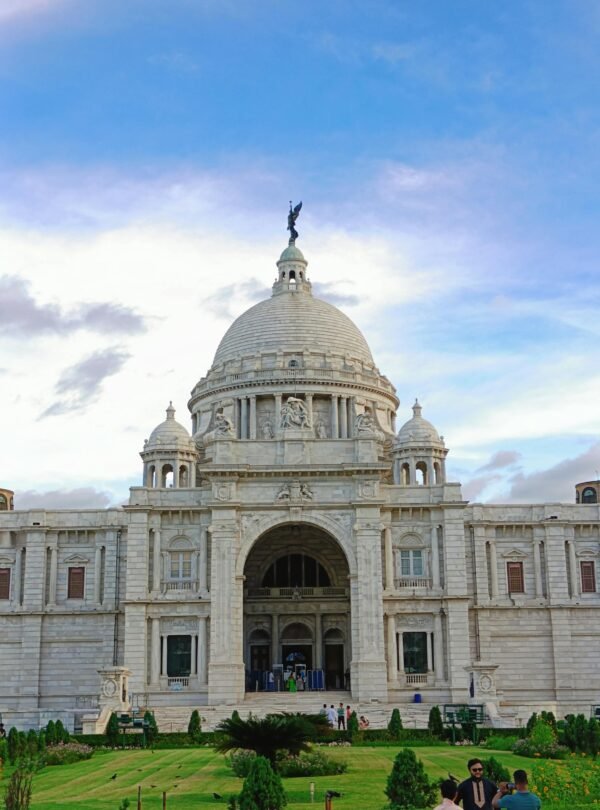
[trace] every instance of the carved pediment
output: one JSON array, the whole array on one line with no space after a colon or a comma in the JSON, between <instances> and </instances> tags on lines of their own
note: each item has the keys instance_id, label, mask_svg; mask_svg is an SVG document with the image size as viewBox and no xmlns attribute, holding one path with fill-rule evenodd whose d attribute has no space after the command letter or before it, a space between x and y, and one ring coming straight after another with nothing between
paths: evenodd
<instances>
[{"instance_id":1,"label":"carved pediment","mask_svg":"<svg viewBox=\"0 0 600 810\"><path fill-rule=\"evenodd\" d=\"M89 563L89 558L83 556L79 554L74 554L65 558L64 562L70 565L85 565Z\"/></svg>"},{"instance_id":2,"label":"carved pediment","mask_svg":"<svg viewBox=\"0 0 600 810\"><path fill-rule=\"evenodd\" d=\"M502 553L501 557L508 558L517 559L521 560L527 558L529 555L521 550L516 548L510 550Z\"/></svg>"},{"instance_id":3,"label":"carved pediment","mask_svg":"<svg viewBox=\"0 0 600 810\"><path fill-rule=\"evenodd\" d=\"M0 566L3 567L13 565L15 561L13 557L5 555L0 555Z\"/></svg>"},{"instance_id":4,"label":"carved pediment","mask_svg":"<svg viewBox=\"0 0 600 810\"><path fill-rule=\"evenodd\" d=\"M600 557L600 549L591 547L583 547L585 548L578 549L576 553L578 557L586 558L595 557Z\"/></svg>"}]
</instances>

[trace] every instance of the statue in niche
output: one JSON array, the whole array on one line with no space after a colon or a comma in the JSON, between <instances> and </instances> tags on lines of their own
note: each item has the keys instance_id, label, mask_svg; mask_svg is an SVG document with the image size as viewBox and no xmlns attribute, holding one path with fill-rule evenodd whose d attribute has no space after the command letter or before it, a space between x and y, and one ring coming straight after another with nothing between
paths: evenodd
<instances>
[{"instance_id":1,"label":"statue in niche","mask_svg":"<svg viewBox=\"0 0 600 810\"><path fill-rule=\"evenodd\" d=\"M263 439L274 439L274 432L272 423L270 418L266 418L262 423L261 427Z\"/></svg>"},{"instance_id":2,"label":"statue in niche","mask_svg":"<svg viewBox=\"0 0 600 810\"><path fill-rule=\"evenodd\" d=\"M299 216L300 212L302 208L302 201L292 209L292 203L290 200L290 208L288 216L288 223L287 230L290 231L290 235L289 244L293 245L298 237L299 234L295 228L295 224Z\"/></svg>"},{"instance_id":3,"label":"statue in niche","mask_svg":"<svg viewBox=\"0 0 600 810\"><path fill-rule=\"evenodd\" d=\"M233 436L234 434L233 425L230 419L225 416L220 409L215 416L215 424L214 431L215 435L224 436Z\"/></svg>"},{"instance_id":4,"label":"statue in niche","mask_svg":"<svg viewBox=\"0 0 600 810\"><path fill-rule=\"evenodd\" d=\"M355 435L367 434L376 436L379 438L383 438L383 434L379 430L376 425L370 408L365 408L365 412L361 414L357 414L355 421Z\"/></svg>"},{"instance_id":5,"label":"statue in niche","mask_svg":"<svg viewBox=\"0 0 600 810\"><path fill-rule=\"evenodd\" d=\"M319 420L315 426L316 434L317 438L324 439L328 438L327 428L323 420Z\"/></svg>"},{"instance_id":6,"label":"statue in niche","mask_svg":"<svg viewBox=\"0 0 600 810\"><path fill-rule=\"evenodd\" d=\"M281 428L285 429L297 427L300 428L310 428L311 426L308 411L304 402L298 398L290 396L286 401L281 410Z\"/></svg>"}]
</instances>

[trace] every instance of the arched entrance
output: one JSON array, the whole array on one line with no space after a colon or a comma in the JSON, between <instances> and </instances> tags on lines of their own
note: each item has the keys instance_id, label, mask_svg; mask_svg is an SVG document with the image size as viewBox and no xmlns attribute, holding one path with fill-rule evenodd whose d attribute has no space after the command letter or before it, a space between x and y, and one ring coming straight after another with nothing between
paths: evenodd
<instances>
[{"instance_id":1,"label":"arched entrance","mask_svg":"<svg viewBox=\"0 0 600 810\"><path fill-rule=\"evenodd\" d=\"M247 558L244 570L244 653L247 690L343 689L348 687L347 673L351 661L349 571L346 557L337 542L324 530L310 524L291 524L276 527L266 532L254 545Z\"/></svg>"}]
</instances>

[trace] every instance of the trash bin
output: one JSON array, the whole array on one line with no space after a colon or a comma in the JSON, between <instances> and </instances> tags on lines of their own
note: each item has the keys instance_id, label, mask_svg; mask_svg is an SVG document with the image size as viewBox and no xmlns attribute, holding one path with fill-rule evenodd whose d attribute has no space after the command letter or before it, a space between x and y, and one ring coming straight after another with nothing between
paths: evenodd
<instances>
[{"instance_id":1,"label":"trash bin","mask_svg":"<svg viewBox=\"0 0 600 810\"><path fill-rule=\"evenodd\" d=\"M416 703L422 703L422 696L420 692L415 692L414 695L413 702Z\"/></svg>"}]
</instances>

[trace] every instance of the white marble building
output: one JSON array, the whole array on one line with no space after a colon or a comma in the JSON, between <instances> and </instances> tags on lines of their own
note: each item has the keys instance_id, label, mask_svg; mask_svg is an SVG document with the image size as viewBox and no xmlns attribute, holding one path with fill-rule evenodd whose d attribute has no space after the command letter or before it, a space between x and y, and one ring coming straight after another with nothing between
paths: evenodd
<instances>
[{"instance_id":1,"label":"white marble building","mask_svg":"<svg viewBox=\"0 0 600 810\"><path fill-rule=\"evenodd\" d=\"M129 695L150 706L239 704L272 667L294 660L323 673L327 689L350 687L353 701L408 702L418 687L425 702L468 701L471 681L478 701L503 715L546 706L562 714L600 703L600 601L597 572L600 549L599 504L475 505L463 501L460 484L446 481L446 444L415 403L413 417L396 433L395 416L399 403L394 387L377 369L364 336L342 311L312 295L303 254L292 244L281 255L272 297L251 308L234 322L220 342L211 369L193 388L190 400L191 433L176 420L173 407L144 444L142 486L132 488L128 505L115 510L0 511L0 709L6 720L34 724L62 710L66 719L96 704L104 670L103 700L119 689L119 666L129 670Z\"/></svg>"}]
</instances>

